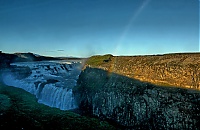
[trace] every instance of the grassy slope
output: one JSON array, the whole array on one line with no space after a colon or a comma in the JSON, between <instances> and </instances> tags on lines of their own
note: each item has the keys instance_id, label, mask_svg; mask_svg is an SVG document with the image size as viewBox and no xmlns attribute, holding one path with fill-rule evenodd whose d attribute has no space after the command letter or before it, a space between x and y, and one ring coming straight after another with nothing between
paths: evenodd
<instances>
[{"instance_id":1,"label":"grassy slope","mask_svg":"<svg viewBox=\"0 0 200 130\"><path fill-rule=\"evenodd\" d=\"M34 96L27 92L23 90L16 88L0 84L0 128L1 130L6 129L49 129L47 130L53 129L53 130L57 129L61 130L62 129L71 129L69 130L76 129L97 129L95 130L104 129L114 129L114 127L113 127L106 122L98 120L94 118L84 117L69 111L62 111L56 108L51 108L42 104L37 103L36 99Z\"/></svg>"}]
</instances>

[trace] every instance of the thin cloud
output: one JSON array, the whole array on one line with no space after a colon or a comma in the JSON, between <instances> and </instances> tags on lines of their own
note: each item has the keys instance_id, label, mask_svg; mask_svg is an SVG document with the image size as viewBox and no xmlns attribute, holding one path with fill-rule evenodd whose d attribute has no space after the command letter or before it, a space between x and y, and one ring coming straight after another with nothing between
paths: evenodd
<instances>
[{"instance_id":1,"label":"thin cloud","mask_svg":"<svg viewBox=\"0 0 200 130\"><path fill-rule=\"evenodd\" d=\"M65 50L58 50L56 51L62 52Z\"/></svg>"}]
</instances>

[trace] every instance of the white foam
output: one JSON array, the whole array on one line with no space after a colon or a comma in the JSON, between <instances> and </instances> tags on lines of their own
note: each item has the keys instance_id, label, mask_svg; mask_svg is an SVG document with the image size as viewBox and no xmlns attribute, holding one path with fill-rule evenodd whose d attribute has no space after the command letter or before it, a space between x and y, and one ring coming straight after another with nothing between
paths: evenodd
<instances>
[{"instance_id":1,"label":"white foam","mask_svg":"<svg viewBox=\"0 0 200 130\"><path fill-rule=\"evenodd\" d=\"M76 81L81 71L80 67L81 65L77 63L67 62L60 62L62 63L54 62L22 62L18 63L12 63L11 65L19 66L22 67L22 66L29 67L31 70L31 75L23 79L19 80L11 73L6 73L3 80L5 84L16 87L21 88L35 95L38 100L39 103L42 103L52 107L60 108L62 110L67 110L76 108L77 106L74 100L72 89L76 84ZM50 79L53 79L58 82L54 83L48 82L46 81Z\"/></svg>"},{"instance_id":2,"label":"white foam","mask_svg":"<svg viewBox=\"0 0 200 130\"><path fill-rule=\"evenodd\" d=\"M57 87L53 84L46 84L42 90L40 98L38 100L39 103L43 103L49 106L59 108L62 110L66 110L73 109L77 107L75 104L74 98L73 96L72 89L62 88Z\"/></svg>"}]
</instances>

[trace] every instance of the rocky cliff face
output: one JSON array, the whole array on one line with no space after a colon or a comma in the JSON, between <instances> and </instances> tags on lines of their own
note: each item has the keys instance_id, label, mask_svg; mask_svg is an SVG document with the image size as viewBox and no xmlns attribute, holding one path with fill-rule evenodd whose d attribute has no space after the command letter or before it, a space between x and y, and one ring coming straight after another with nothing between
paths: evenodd
<instances>
[{"instance_id":1,"label":"rocky cliff face","mask_svg":"<svg viewBox=\"0 0 200 130\"><path fill-rule=\"evenodd\" d=\"M103 57L91 57L86 63L86 65L81 74L78 81L78 86L73 90L78 104L83 113L96 116L119 124L122 129L200 129L200 94L199 90L179 88L182 87L188 87L198 89L199 83L199 54L180 54L175 55L158 56L118 57L113 57L109 55ZM157 86L161 83L168 86ZM177 85L174 87L168 87L170 85ZM143 82L145 81L151 82L152 83Z\"/></svg>"},{"instance_id":2,"label":"rocky cliff face","mask_svg":"<svg viewBox=\"0 0 200 130\"><path fill-rule=\"evenodd\" d=\"M197 91L177 88L163 87L159 87L155 85L143 82L116 74L105 71L101 69L93 68L86 68L81 74L78 81L78 85L74 92L80 108L84 114L94 115L101 118L116 122L118 124L124 129L200 129L200 93Z\"/></svg>"},{"instance_id":3,"label":"rocky cliff face","mask_svg":"<svg viewBox=\"0 0 200 130\"><path fill-rule=\"evenodd\" d=\"M180 53L176 54L155 55L143 56L123 56L115 57L111 55L99 56L94 56L90 58L89 59L86 65L87 66L89 66L103 69L112 72L125 76L136 79L138 79L141 81L151 82L151 83L160 85L165 86L172 86L183 87L187 88L200 89L200 53Z\"/></svg>"}]
</instances>

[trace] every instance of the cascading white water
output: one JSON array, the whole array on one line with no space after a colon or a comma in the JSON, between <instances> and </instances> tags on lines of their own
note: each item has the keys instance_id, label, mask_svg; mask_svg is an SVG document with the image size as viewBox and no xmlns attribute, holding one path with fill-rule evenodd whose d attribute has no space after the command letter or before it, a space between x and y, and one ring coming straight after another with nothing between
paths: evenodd
<instances>
[{"instance_id":1,"label":"cascading white water","mask_svg":"<svg viewBox=\"0 0 200 130\"><path fill-rule=\"evenodd\" d=\"M61 110L65 110L66 108L69 109L73 109L77 107L74 101L72 90L73 89L61 88L56 87L52 84L49 84L45 85L40 94L40 96L38 102L40 103L44 103L46 105L53 107L60 108Z\"/></svg>"},{"instance_id":2,"label":"cascading white water","mask_svg":"<svg viewBox=\"0 0 200 130\"><path fill-rule=\"evenodd\" d=\"M25 62L21 63L16 63L11 65L13 65L23 67L21 66L29 67L31 70L31 75L25 78L21 79L17 77L21 75L15 75L11 72L4 75L3 82L7 85L16 87L21 88L35 95L38 100L39 103L42 103L51 107L55 107L64 110L74 109L77 108L73 95L72 88L76 85L76 81L81 71L81 64L79 63L72 63L68 62L63 63L53 62Z\"/></svg>"}]
</instances>

